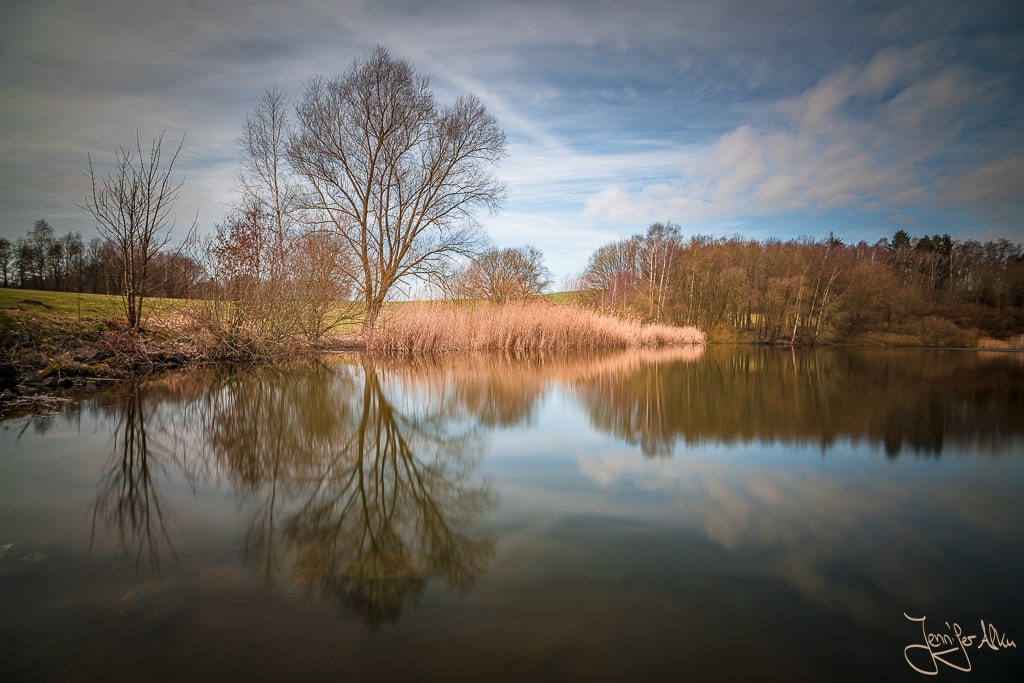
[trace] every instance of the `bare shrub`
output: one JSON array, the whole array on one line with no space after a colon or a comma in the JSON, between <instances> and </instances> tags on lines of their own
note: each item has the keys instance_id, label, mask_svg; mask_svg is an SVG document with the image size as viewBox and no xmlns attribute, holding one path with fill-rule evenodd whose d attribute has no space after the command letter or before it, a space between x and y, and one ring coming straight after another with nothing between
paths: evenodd
<instances>
[{"instance_id":1,"label":"bare shrub","mask_svg":"<svg viewBox=\"0 0 1024 683\"><path fill-rule=\"evenodd\" d=\"M208 359L246 361L287 356L293 351L301 334L300 317L303 301L302 290L296 283L278 273L276 259L272 258L273 232L264 209L255 201L217 226L217 233L208 246L205 260L211 275L206 298L192 300L183 311L193 327L192 333L202 354Z\"/></svg>"},{"instance_id":2,"label":"bare shrub","mask_svg":"<svg viewBox=\"0 0 1024 683\"><path fill-rule=\"evenodd\" d=\"M971 348L977 346L977 337L970 332L961 329L952 322L937 316L925 316L907 325L908 329L920 339L919 344L930 346Z\"/></svg>"},{"instance_id":3,"label":"bare shrub","mask_svg":"<svg viewBox=\"0 0 1024 683\"><path fill-rule=\"evenodd\" d=\"M486 299L497 303L540 296L551 284L552 275L543 262L543 253L531 245L517 248L488 249L464 266L448 276L442 285L450 299Z\"/></svg>"},{"instance_id":4,"label":"bare shrub","mask_svg":"<svg viewBox=\"0 0 1024 683\"><path fill-rule=\"evenodd\" d=\"M288 273L293 285L298 291L299 305L294 311L298 318L300 331L308 342L319 342L343 326L354 322L361 314L360 307L352 300L353 290L341 275L349 266L351 255L336 235L322 231L310 231L292 240L287 257Z\"/></svg>"}]
</instances>

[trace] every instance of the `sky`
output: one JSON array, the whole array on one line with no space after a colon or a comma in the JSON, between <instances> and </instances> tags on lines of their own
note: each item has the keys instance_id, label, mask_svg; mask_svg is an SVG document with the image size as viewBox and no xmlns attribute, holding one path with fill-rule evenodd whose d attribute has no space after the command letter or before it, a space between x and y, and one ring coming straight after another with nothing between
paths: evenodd
<instances>
[{"instance_id":1,"label":"sky","mask_svg":"<svg viewBox=\"0 0 1024 683\"><path fill-rule=\"evenodd\" d=\"M84 172L90 154L99 171L113 159L113 149L165 133L167 140L186 139L176 168L186 180L176 210L178 232L197 218L200 231L209 233L237 196L238 134L262 89L276 83L295 101L313 74L338 75L379 44L426 75L441 103L473 91L508 134L508 153L496 172L509 191L502 212L479 219L497 247L537 246L559 285L581 272L597 246L644 231L654 221L674 221L685 234L758 239L835 236L872 243L903 228L913 235L948 233L956 239L1024 239L1024 3L991 1L707 0L366 0L161 0L2 0L0 9L0 236L14 241L42 217L58 231L96 235L91 217L80 207L89 189Z\"/></svg>"}]
</instances>

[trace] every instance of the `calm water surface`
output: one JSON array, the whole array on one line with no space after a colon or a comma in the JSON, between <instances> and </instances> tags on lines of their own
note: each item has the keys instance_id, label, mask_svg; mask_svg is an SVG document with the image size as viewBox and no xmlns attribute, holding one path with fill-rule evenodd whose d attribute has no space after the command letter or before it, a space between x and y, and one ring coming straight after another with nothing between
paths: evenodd
<instances>
[{"instance_id":1,"label":"calm water surface","mask_svg":"<svg viewBox=\"0 0 1024 683\"><path fill-rule=\"evenodd\" d=\"M712 347L706 350L519 359L485 356L401 362L345 357L314 365L238 372L189 372L85 400L59 414L5 421L0 432L0 654L4 680L384 680L511 681L544 680L925 680L923 672L966 681L1024 680L1024 355L951 351L817 351Z\"/></svg>"}]
</instances>

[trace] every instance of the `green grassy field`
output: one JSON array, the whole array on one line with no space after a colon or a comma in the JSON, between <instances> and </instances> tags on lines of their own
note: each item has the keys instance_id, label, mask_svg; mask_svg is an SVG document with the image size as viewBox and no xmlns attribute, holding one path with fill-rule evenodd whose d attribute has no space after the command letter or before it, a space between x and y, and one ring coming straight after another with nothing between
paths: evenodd
<instances>
[{"instance_id":1,"label":"green grassy field","mask_svg":"<svg viewBox=\"0 0 1024 683\"><path fill-rule=\"evenodd\" d=\"M548 300L554 303L571 304L579 304L584 302L583 293L578 291L565 291L561 292L556 292L544 295Z\"/></svg>"},{"instance_id":2,"label":"green grassy field","mask_svg":"<svg viewBox=\"0 0 1024 683\"><path fill-rule=\"evenodd\" d=\"M121 297L106 295L0 288L0 329L17 331L29 328L33 334L53 334L97 331L125 325ZM179 300L153 298L145 300L143 315L158 317L180 309L183 303Z\"/></svg>"}]
</instances>

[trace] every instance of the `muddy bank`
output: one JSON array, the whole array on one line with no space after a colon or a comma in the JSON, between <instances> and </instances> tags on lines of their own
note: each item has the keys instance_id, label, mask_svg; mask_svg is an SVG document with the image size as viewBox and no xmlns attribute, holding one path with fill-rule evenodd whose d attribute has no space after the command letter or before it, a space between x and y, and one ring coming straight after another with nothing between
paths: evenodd
<instances>
[{"instance_id":1,"label":"muddy bank","mask_svg":"<svg viewBox=\"0 0 1024 683\"><path fill-rule=\"evenodd\" d=\"M14 331L2 331L0 335L0 417L46 410L66 400L109 387L113 384L195 364L201 360L190 346L179 341L157 337L149 333L103 332L58 335L42 340Z\"/></svg>"}]
</instances>

